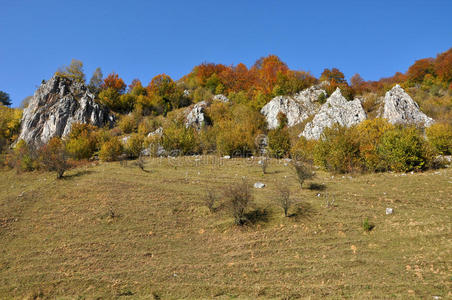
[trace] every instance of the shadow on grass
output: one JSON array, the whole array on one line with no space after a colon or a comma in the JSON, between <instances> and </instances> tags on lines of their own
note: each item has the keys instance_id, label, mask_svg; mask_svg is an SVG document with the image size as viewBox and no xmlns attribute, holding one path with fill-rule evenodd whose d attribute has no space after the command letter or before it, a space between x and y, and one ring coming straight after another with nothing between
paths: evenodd
<instances>
[{"instance_id":1,"label":"shadow on grass","mask_svg":"<svg viewBox=\"0 0 452 300\"><path fill-rule=\"evenodd\" d=\"M76 178L84 175L88 175L94 173L94 171L90 170L80 170L82 171L78 171L72 174L66 175L65 175L61 178L65 180Z\"/></svg>"},{"instance_id":2,"label":"shadow on grass","mask_svg":"<svg viewBox=\"0 0 452 300\"><path fill-rule=\"evenodd\" d=\"M307 188L310 190L320 191L324 191L326 189L326 185L322 184L314 183L310 183L309 187Z\"/></svg>"},{"instance_id":3,"label":"shadow on grass","mask_svg":"<svg viewBox=\"0 0 452 300\"><path fill-rule=\"evenodd\" d=\"M269 221L269 217L270 213L269 213L268 209L264 208L265 209L256 209L249 212L245 214L246 219L247 221L246 223L250 225L255 225L261 223L266 223Z\"/></svg>"},{"instance_id":4,"label":"shadow on grass","mask_svg":"<svg viewBox=\"0 0 452 300\"><path fill-rule=\"evenodd\" d=\"M316 210L312 207L312 205L308 203L303 202L298 204L297 205L295 212L287 216L296 220L306 219L307 220L311 220L314 215L316 214Z\"/></svg>"}]
</instances>

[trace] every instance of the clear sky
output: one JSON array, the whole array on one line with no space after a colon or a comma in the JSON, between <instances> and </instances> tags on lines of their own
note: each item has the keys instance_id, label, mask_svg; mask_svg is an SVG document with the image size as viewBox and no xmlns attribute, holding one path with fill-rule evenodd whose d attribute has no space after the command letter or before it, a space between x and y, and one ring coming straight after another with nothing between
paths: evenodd
<instances>
[{"instance_id":1,"label":"clear sky","mask_svg":"<svg viewBox=\"0 0 452 300\"><path fill-rule=\"evenodd\" d=\"M18 106L24 97L32 95L42 79L48 79L58 67L69 64L72 58L83 60L88 80L96 67L101 66L104 76L114 70L129 84L133 78L139 78L146 85L154 75L165 73L176 79L189 72L193 66L203 62L230 64L244 63L249 66L260 57L275 53L293 69L308 70L318 77L324 68L338 67L348 78L359 72L365 80L374 80L392 75L397 71L404 72L418 58L431 57L452 47L452 0L370 1L329 1L239 0L217 1L213 0L153 1L80 0L76 1L48 0L0 0L0 89L10 94L14 106Z\"/></svg>"}]
</instances>

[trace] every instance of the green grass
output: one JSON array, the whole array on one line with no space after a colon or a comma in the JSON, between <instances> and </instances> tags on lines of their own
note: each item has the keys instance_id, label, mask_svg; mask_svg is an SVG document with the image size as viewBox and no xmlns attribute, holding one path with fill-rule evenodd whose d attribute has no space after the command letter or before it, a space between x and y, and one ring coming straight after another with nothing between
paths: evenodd
<instances>
[{"instance_id":1,"label":"green grass","mask_svg":"<svg viewBox=\"0 0 452 300\"><path fill-rule=\"evenodd\" d=\"M196 162L194 157L173 160L153 159L146 161L146 173L129 162L126 168L117 163L103 163L69 171L64 180L56 180L53 173L29 173L17 174L13 171L0 171L0 298L56 298L61 299L126 298L197 299L204 298L227 299L366 298L414 298L451 297L451 263L452 169L405 175L391 173L349 176L333 175L321 172L301 190L291 169L280 161L272 161L265 176L257 164L243 159L221 160L211 156ZM221 206L223 199L219 200L217 213L210 213L202 198L208 185L220 192L223 186L246 175L251 183L260 181L268 185L262 189L254 189L253 223L243 227L233 226L233 220ZM290 210L292 217L285 218L282 211L273 200L277 195L277 185L285 180L300 204ZM369 232L363 231L363 221L366 217L375 227ZM385 207L394 207L394 215L385 215ZM335 202L327 208L326 200ZM316 190L306 188L312 183Z\"/></svg>"}]
</instances>

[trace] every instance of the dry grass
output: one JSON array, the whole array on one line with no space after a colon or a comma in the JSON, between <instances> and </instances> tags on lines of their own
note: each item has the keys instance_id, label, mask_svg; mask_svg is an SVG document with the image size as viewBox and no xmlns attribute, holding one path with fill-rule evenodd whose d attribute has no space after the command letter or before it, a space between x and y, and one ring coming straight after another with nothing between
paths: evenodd
<instances>
[{"instance_id":1,"label":"dry grass","mask_svg":"<svg viewBox=\"0 0 452 300\"><path fill-rule=\"evenodd\" d=\"M121 167L119 163L107 163L69 171L63 180L57 181L53 173L31 173L17 174L13 171L0 172L0 298L118 298L125 297L149 299L156 295L162 299L189 298L245 299L266 298L411 298L451 297L451 219L452 169L410 175L388 174L363 175L351 178L319 172L313 183L324 186L325 190L300 190L293 171L282 162L271 161L268 174L263 175L257 163L241 159L223 160L219 166L217 157L204 157L198 162L194 157L181 160L152 159L145 162L148 174L133 166ZM268 185L263 189L253 189L255 206L246 216L253 222L243 227L234 226L232 217L221 206L225 199L219 199L217 212L211 214L202 199L206 186L218 189L245 175L251 184L260 180ZM285 181L296 193L290 196L303 199L299 207L293 207L287 219L273 200L278 195L277 182ZM376 227L370 232L363 232L362 222L366 217ZM325 206L326 194L335 199L334 206ZM385 215L385 207L394 207L394 215ZM205 163L216 159L217 164Z\"/></svg>"}]
</instances>

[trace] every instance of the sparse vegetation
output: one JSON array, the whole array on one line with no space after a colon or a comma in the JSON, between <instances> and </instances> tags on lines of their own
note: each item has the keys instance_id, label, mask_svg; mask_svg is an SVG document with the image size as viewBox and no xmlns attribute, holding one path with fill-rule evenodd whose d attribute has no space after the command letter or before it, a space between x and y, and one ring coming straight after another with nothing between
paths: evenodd
<instances>
[{"instance_id":1,"label":"sparse vegetation","mask_svg":"<svg viewBox=\"0 0 452 300\"><path fill-rule=\"evenodd\" d=\"M227 202L227 206L230 213L234 220L234 224L239 225L244 225L247 220L246 215L247 211L252 203L252 193L251 186L246 179L242 179L241 181L232 183L225 187L224 194Z\"/></svg>"},{"instance_id":2,"label":"sparse vegetation","mask_svg":"<svg viewBox=\"0 0 452 300\"><path fill-rule=\"evenodd\" d=\"M290 196L291 196L290 190L289 186L283 183L280 183L278 187L278 196L276 200L277 203L283 210L285 218L289 216L288 212L293 203L293 201Z\"/></svg>"},{"instance_id":3,"label":"sparse vegetation","mask_svg":"<svg viewBox=\"0 0 452 300\"><path fill-rule=\"evenodd\" d=\"M292 165L295 172L296 176L297 179L301 189L303 188L303 184L305 180L310 179L314 177L314 174L312 162L308 161L303 161L299 160L301 161L292 161Z\"/></svg>"}]
</instances>

